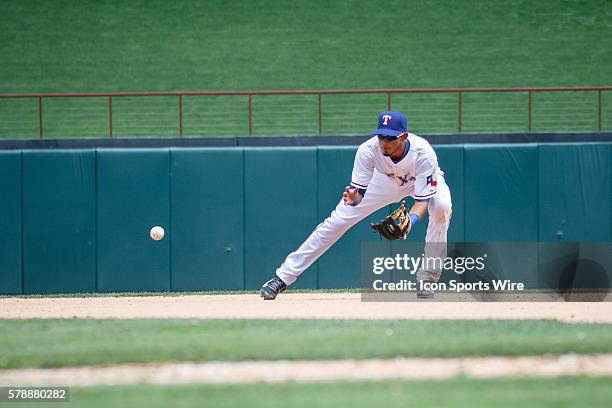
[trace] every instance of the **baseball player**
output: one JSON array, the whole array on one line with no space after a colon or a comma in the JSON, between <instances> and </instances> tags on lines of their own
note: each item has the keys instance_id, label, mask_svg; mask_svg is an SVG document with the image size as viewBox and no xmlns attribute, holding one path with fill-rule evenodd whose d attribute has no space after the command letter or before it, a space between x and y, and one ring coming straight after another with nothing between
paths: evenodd
<instances>
[{"instance_id":1,"label":"baseball player","mask_svg":"<svg viewBox=\"0 0 612 408\"><path fill-rule=\"evenodd\" d=\"M383 207L400 201L409 195L415 201L404 220L412 228L429 213L429 221L426 236L426 243L437 243L425 247L425 257L445 257L447 236L452 210L450 191L444 179L444 174L438 165L437 157L432 147L425 139L408 132L406 116L399 111L386 111L379 114L377 129L372 133L373 137L359 146L355 158L351 181L343 193L342 198L329 217L320 224L299 248L290 254L276 271L276 275L262 286L260 293L264 299L271 300L296 281L299 275L304 271L326 251L351 227L369 215ZM442 270L420 270L416 273L417 281L438 282ZM417 296L423 298L433 298L432 290L422 289L417 291ZM403 239L408 232L402 230Z\"/></svg>"}]
</instances>

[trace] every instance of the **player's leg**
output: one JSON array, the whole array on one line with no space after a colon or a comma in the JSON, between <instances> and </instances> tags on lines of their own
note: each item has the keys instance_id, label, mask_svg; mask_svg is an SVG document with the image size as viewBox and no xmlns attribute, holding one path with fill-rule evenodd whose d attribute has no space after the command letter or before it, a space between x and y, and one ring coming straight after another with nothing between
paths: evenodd
<instances>
[{"instance_id":1,"label":"player's leg","mask_svg":"<svg viewBox=\"0 0 612 408\"><path fill-rule=\"evenodd\" d=\"M288 285L292 284L300 274L304 271L324 253L351 227L372 213L385 206L397 201L398 185L390 178L375 171L364 198L357 206L349 206L340 201L329 217L319 224L302 245L295 251L289 254L281 266L277 269L276 274L280 279Z\"/></svg>"},{"instance_id":2,"label":"player's leg","mask_svg":"<svg viewBox=\"0 0 612 408\"><path fill-rule=\"evenodd\" d=\"M452 203L450 191L443 177L439 175L437 192L434 197L430 200L428 207L429 219L425 242L425 258L436 258L442 260L447 256L447 234L452 214ZM435 282L439 280L442 270L438 266L442 262L433 262L436 267L418 270L417 275L417 280Z\"/></svg>"}]
</instances>

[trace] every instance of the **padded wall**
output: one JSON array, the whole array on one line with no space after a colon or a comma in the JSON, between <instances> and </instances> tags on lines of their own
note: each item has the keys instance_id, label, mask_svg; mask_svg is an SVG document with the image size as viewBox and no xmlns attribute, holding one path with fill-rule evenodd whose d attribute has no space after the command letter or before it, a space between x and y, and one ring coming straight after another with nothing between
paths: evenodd
<instances>
[{"instance_id":1,"label":"padded wall","mask_svg":"<svg viewBox=\"0 0 612 408\"><path fill-rule=\"evenodd\" d=\"M77 292L234 290L255 289L272 276L287 254L296 249L338 204L343 188L349 181L356 147L231 148L53 150L0 152L0 257L0 294ZM442 145L434 146L453 199L453 216L449 232L449 242L612 242L612 143L582 144ZM389 213L389 205L349 230L338 242L299 278L296 288L343 288L360 286L360 255L362 242L381 242L368 225ZM490 262L499 265L499 278L509 270L518 270L527 285L541 284L553 287L568 276L558 274L559 266L551 265L552 276L536 276L533 266L547 261L549 254L531 250L521 259L510 259L502 254L490 253ZM587 253L578 245L568 245L568 266ZM152 241L147 233L154 224L166 228L166 237L161 241ZM425 219L414 230L409 240L422 242L427 226Z\"/></svg>"},{"instance_id":2,"label":"padded wall","mask_svg":"<svg viewBox=\"0 0 612 408\"><path fill-rule=\"evenodd\" d=\"M18 151L0 151L0 231L3 231L0 235L0 294L22 294L22 210L22 170L22 153Z\"/></svg>"},{"instance_id":3,"label":"padded wall","mask_svg":"<svg viewBox=\"0 0 612 408\"><path fill-rule=\"evenodd\" d=\"M245 264L244 268L246 289L258 289L264 281L274 276L275 271L287 255L298 247L318 223L317 216L317 181L316 148L251 148L245 150L245 185L244 189L245 221ZM295 287L316 287L317 277L315 264L303 276Z\"/></svg>"},{"instance_id":4,"label":"padded wall","mask_svg":"<svg viewBox=\"0 0 612 408\"><path fill-rule=\"evenodd\" d=\"M612 241L612 169L612 144L548 144L539 146L539 162L540 185L538 201L539 205L539 237L541 241L590 242Z\"/></svg>"},{"instance_id":5,"label":"padded wall","mask_svg":"<svg viewBox=\"0 0 612 408\"><path fill-rule=\"evenodd\" d=\"M243 150L238 148L206 148L201 149L171 149L171 255L172 289L176 291L215 290L219 289L232 290L244 290L244 179Z\"/></svg>"},{"instance_id":6,"label":"padded wall","mask_svg":"<svg viewBox=\"0 0 612 408\"><path fill-rule=\"evenodd\" d=\"M137 149L115 150L99 149L97 155L97 224L98 254L97 258L98 276L98 290L102 292L137 291L170 291L170 244L172 232L170 221L170 155L168 149ZM160 241L154 241L149 236L149 229L157 225L161 226L168 231L168 237Z\"/></svg>"},{"instance_id":7,"label":"padded wall","mask_svg":"<svg viewBox=\"0 0 612 408\"><path fill-rule=\"evenodd\" d=\"M25 294L44 293L94 292L96 288L96 239L95 216L96 212L95 151L89 150L58 150L54 151L23 151L23 290Z\"/></svg>"}]
</instances>

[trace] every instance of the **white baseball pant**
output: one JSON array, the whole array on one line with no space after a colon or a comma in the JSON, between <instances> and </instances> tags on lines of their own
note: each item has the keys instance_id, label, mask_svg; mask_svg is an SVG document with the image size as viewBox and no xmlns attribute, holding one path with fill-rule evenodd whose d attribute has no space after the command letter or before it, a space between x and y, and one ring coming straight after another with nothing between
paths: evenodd
<instances>
[{"instance_id":1,"label":"white baseball pant","mask_svg":"<svg viewBox=\"0 0 612 408\"><path fill-rule=\"evenodd\" d=\"M276 271L276 275L288 285L293 284L301 274L332 246L348 229L374 212L390 204L399 202L404 198L413 194L413 186L402 187L397 184L394 179L375 170L363 200L356 206L345 205L342 198L329 217L319 224L302 245L295 251L289 254L283 263ZM437 177L437 192L430 200L428 206L429 220L425 242L434 244L425 247L425 257L446 257L447 232L449 227L452 213L452 205L450 191L444 179L442 171ZM441 274L441 270L419 270L416 275L418 280L426 280L437 282Z\"/></svg>"}]
</instances>

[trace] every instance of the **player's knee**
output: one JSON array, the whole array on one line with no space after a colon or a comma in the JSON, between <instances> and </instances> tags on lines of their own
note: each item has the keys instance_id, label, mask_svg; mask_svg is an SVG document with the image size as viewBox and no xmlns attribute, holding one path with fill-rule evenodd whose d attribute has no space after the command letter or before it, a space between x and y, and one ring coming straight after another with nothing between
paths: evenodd
<instances>
[{"instance_id":1,"label":"player's knee","mask_svg":"<svg viewBox=\"0 0 612 408\"><path fill-rule=\"evenodd\" d=\"M353 215L342 213L338 213L337 211L333 211L326 221L329 225L333 225L335 228L344 229L348 229L359 221L359 218Z\"/></svg>"},{"instance_id":2,"label":"player's knee","mask_svg":"<svg viewBox=\"0 0 612 408\"><path fill-rule=\"evenodd\" d=\"M439 223L443 223L449 221L452 215L452 204L448 201L440 201L435 203L435 205L430 206L429 211L429 217Z\"/></svg>"}]
</instances>

